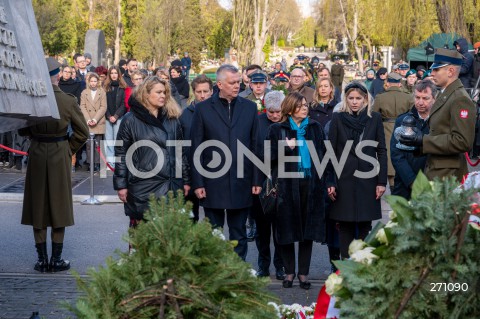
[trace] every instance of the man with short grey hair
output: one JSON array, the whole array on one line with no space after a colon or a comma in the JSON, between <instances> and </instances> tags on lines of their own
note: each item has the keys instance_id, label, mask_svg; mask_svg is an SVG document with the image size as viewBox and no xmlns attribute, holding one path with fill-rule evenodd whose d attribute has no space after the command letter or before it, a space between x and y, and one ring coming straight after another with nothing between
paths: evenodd
<instances>
[{"instance_id":1,"label":"man with short grey hair","mask_svg":"<svg viewBox=\"0 0 480 319\"><path fill-rule=\"evenodd\" d=\"M307 102L307 103L311 103L313 101L313 97L315 90L305 85L306 79L306 71L302 68L297 67L292 70L290 76L290 85L288 89L288 93L294 92L298 92L303 95Z\"/></svg>"},{"instance_id":2,"label":"man with short grey hair","mask_svg":"<svg viewBox=\"0 0 480 319\"><path fill-rule=\"evenodd\" d=\"M238 96L240 85L240 75L236 67L227 64L221 66L217 71L217 84L219 91L206 100L197 104L192 122L192 141L191 154L192 188L204 209L205 215L214 227L223 227L226 214L230 235L230 240L237 240L238 244L234 249L240 257L245 260L247 253L246 219L252 205L252 195L258 195L261 190L261 183L257 169L248 159L244 159L243 167L237 167L238 144L242 144L256 155L258 122L257 117L257 108L254 102L248 100ZM225 173L218 172L226 167L227 161L225 151L233 160ZM200 152L199 148L207 141L216 145L207 147ZM239 170L243 173L242 178L236 174Z\"/></svg>"}]
</instances>

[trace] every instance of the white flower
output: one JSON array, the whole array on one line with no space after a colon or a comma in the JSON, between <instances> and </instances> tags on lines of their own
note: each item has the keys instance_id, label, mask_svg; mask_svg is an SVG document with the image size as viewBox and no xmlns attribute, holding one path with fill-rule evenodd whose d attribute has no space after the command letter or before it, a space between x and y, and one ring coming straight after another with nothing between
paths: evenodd
<instances>
[{"instance_id":1,"label":"white flower","mask_svg":"<svg viewBox=\"0 0 480 319\"><path fill-rule=\"evenodd\" d=\"M326 293L331 296L335 294L335 292L339 291L342 287L343 278L335 273L331 273L333 274L330 274L326 281L325 280Z\"/></svg>"},{"instance_id":2,"label":"white flower","mask_svg":"<svg viewBox=\"0 0 480 319\"><path fill-rule=\"evenodd\" d=\"M395 222L388 221L384 228L392 228L397 226L399 224Z\"/></svg>"},{"instance_id":3,"label":"white flower","mask_svg":"<svg viewBox=\"0 0 480 319\"><path fill-rule=\"evenodd\" d=\"M261 100L257 100L255 101L257 105L257 110L260 111L261 111L263 106L262 107L262 103Z\"/></svg>"},{"instance_id":4,"label":"white flower","mask_svg":"<svg viewBox=\"0 0 480 319\"><path fill-rule=\"evenodd\" d=\"M398 217L397 216L397 215L395 211L391 210L389 213L389 219L392 220Z\"/></svg>"},{"instance_id":5,"label":"white flower","mask_svg":"<svg viewBox=\"0 0 480 319\"><path fill-rule=\"evenodd\" d=\"M380 243L388 245L388 239L386 235L385 230L386 229L382 228L376 233L375 237Z\"/></svg>"},{"instance_id":6,"label":"white flower","mask_svg":"<svg viewBox=\"0 0 480 319\"><path fill-rule=\"evenodd\" d=\"M362 240L354 240L350 243L348 251L349 255L351 255L360 250L364 248L367 244Z\"/></svg>"},{"instance_id":7,"label":"white flower","mask_svg":"<svg viewBox=\"0 0 480 319\"><path fill-rule=\"evenodd\" d=\"M221 230L216 228L212 231L212 235L217 237L223 240L227 240L226 239L222 231Z\"/></svg>"},{"instance_id":8,"label":"white flower","mask_svg":"<svg viewBox=\"0 0 480 319\"><path fill-rule=\"evenodd\" d=\"M372 247L365 247L364 249L354 252L356 253L350 254L350 258L355 261L364 264L369 265L371 264L373 260L378 258L379 257L371 252L376 248Z\"/></svg>"},{"instance_id":9,"label":"white flower","mask_svg":"<svg viewBox=\"0 0 480 319\"><path fill-rule=\"evenodd\" d=\"M256 274L257 272L253 269L249 269L250 273L253 277L257 277Z\"/></svg>"}]
</instances>

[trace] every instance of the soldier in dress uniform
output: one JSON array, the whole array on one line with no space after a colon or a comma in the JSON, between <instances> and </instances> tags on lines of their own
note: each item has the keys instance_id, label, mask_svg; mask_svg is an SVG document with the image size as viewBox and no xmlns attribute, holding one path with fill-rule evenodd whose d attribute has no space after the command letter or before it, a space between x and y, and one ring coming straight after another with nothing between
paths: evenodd
<instances>
[{"instance_id":1,"label":"soldier in dress uniform","mask_svg":"<svg viewBox=\"0 0 480 319\"><path fill-rule=\"evenodd\" d=\"M24 191L24 200L21 224L32 226L38 255L38 260L34 267L36 271L44 272L48 270L54 272L67 270L71 267L69 261L62 259L62 255L65 227L74 225L71 179L71 156L86 142L89 132L85 120L78 106L76 96L65 93L58 88L60 65L54 58L47 58L46 60L60 118L41 123L19 130L21 135L30 137L31 141ZM50 262L48 261L47 244L47 227L51 227L52 251ZM71 126L73 134L68 136L67 129Z\"/></svg>"},{"instance_id":2,"label":"soldier in dress uniform","mask_svg":"<svg viewBox=\"0 0 480 319\"><path fill-rule=\"evenodd\" d=\"M386 87L386 91L377 95L374 101L374 106L373 104L374 111L379 112L382 116L386 141L390 141L393 131L396 118L409 110L413 104L413 100L412 96L404 91L401 84L402 76L394 71L388 74ZM391 190L393 189L395 172L394 168L391 162L390 151L390 144L387 142L388 168L388 179Z\"/></svg>"},{"instance_id":3,"label":"soldier in dress uniform","mask_svg":"<svg viewBox=\"0 0 480 319\"><path fill-rule=\"evenodd\" d=\"M476 111L475 106L458 78L463 60L463 56L458 51L438 48L434 57L434 62L431 66L433 81L440 89L429 115L428 124L431 132L426 136L420 131L411 136L401 135L399 140L402 144L419 147L420 151L428 156L425 171L426 176L430 179L437 177L442 178L446 176L455 176L459 182L463 180L464 175L468 173L468 168L465 155L472 147L474 139Z\"/></svg>"}]
</instances>

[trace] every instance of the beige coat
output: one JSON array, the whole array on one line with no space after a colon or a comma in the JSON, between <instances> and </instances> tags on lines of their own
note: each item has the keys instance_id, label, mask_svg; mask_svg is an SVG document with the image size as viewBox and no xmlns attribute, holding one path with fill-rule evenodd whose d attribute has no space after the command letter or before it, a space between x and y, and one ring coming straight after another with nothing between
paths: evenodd
<instances>
[{"instance_id":1,"label":"beige coat","mask_svg":"<svg viewBox=\"0 0 480 319\"><path fill-rule=\"evenodd\" d=\"M90 133L99 134L105 134L105 125L106 121L104 116L107 109L107 105L106 94L104 90L99 88L96 93L95 97L92 101L91 90L87 88L82 92L81 97L80 108L82 112L86 122L93 119L97 120L97 125L92 127L88 125Z\"/></svg>"},{"instance_id":2,"label":"beige coat","mask_svg":"<svg viewBox=\"0 0 480 319\"><path fill-rule=\"evenodd\" d=\"M395 176L395 171L391 161L390 150L390 141L392 136L396 118L402 114L409 111L414 103L412 95L403 91L403 88L395 87L389 87L385 92L378 94L375 98L373 108L374 112L379 112L382 116L384 130L387 149L388 161L388 176Z\"/></svg>"},{"instance_id":3,"label":"beige coat","mask_svg":"<svg viewBox=\"0 0 480 319\"><path fill-rule=\"evenodd\" d=\"M426 175L430 180L436 177L455 176L459 182L468 171L468 168L464 154L471 149L474 141L475 127L476 109L474 104L468 95L459 79L447 86L443 92L438 95L430 113L428 124L430 128L430 134L423 137L423 153L428 155L425 171Z\"/></svg>"}]
</instances>

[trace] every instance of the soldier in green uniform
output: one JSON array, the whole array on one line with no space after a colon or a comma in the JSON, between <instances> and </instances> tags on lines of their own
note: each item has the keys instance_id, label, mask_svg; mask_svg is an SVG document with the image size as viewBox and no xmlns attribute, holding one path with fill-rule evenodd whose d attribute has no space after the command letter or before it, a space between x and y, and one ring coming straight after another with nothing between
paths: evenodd
<instances>
[{"instance_id":1,"label":"soldier in green uniform","mask_svg":"<svg viewBox=\"0 0 480 319\"><path fill-rule=\"evenodd\" d=\"M340 59L337 55L334 59L334 63L331 68L331 79L336 89L337 88L342 89L342 86L345 72L343 67L340 63Z\"/></svg>"},{"instance_id":2,"label":"soldier in green uniform","mask_svg":"<svg viewBox=\"0 0 480 319\"><path fill-rule=\"evenodd\" d=\"M435 54L434 62L431 66L433 81L441 89L431 110L428 121L430 132L427 136L419 132L412 136L400 135L400 143L419 147L422 153L427 155L427 162L425 170L426 175L430 180L436 177L455 176L460 183L464 175L468 173L468 168L464 153L470 151L474 140L476 111L475 106L458 78L463 59L462 55L454 50L438 48Z\"/></svg>"},{"instance_id":3,"label":"soldier in green uniform","mask_svg":"<svg viewBox=\"0 0 480 319\"><path fill-rule=\"evenodd\" d=\"M47 58L47 64L59 112L60 118L44 122L19 130L20 135L31 137L31 145L28 151L29 156L24 191L24 200L21 224L32 225L38 256L38 260L34 267L35 270L42 272L49 270L53 272L70 269L70 263L61 257L63 246L65 227L74 225L71 180L71 156L86 142L89 132L84 118L78 106L76 96L62 92L58 87L60 64L54 58ZM52 251L50 262L48 261L47 244L47 227L51 227ZM66 132L70 124L74 133L69 137Z\"/></svg>"},{"instance_id":4,"label":"soldier in green uniform","mask_svg":"<svg viewBox=\"0 0 480 319\"><path fill-rule=\"evenodd\" d=\"M409 94L413 94L415 85L416 84L418 79L416 70L412 69L411 69L406 73L405 82L405 91L409 93Z\"/></svg>"},{"instance_id":5,"label":"soldier in green uniform","mask_svg":"<svg viewBox=\"0 0 480 319\"><path fill-rule=\"evenodd\" d=\"M386 86L386 91L377 95L374 101L373 110L380 113L382 116L386 141L390 141L394 127L396 118L400 115L410 110L413 104L413 97L409 94L405 92L401 84L402 76L394 71L388 74ZM395 172L394 168L391 162L390 151L390 143L387 143L388 167L388 179L391 190L393 189Z\"/></svg>"}]
</instances>

